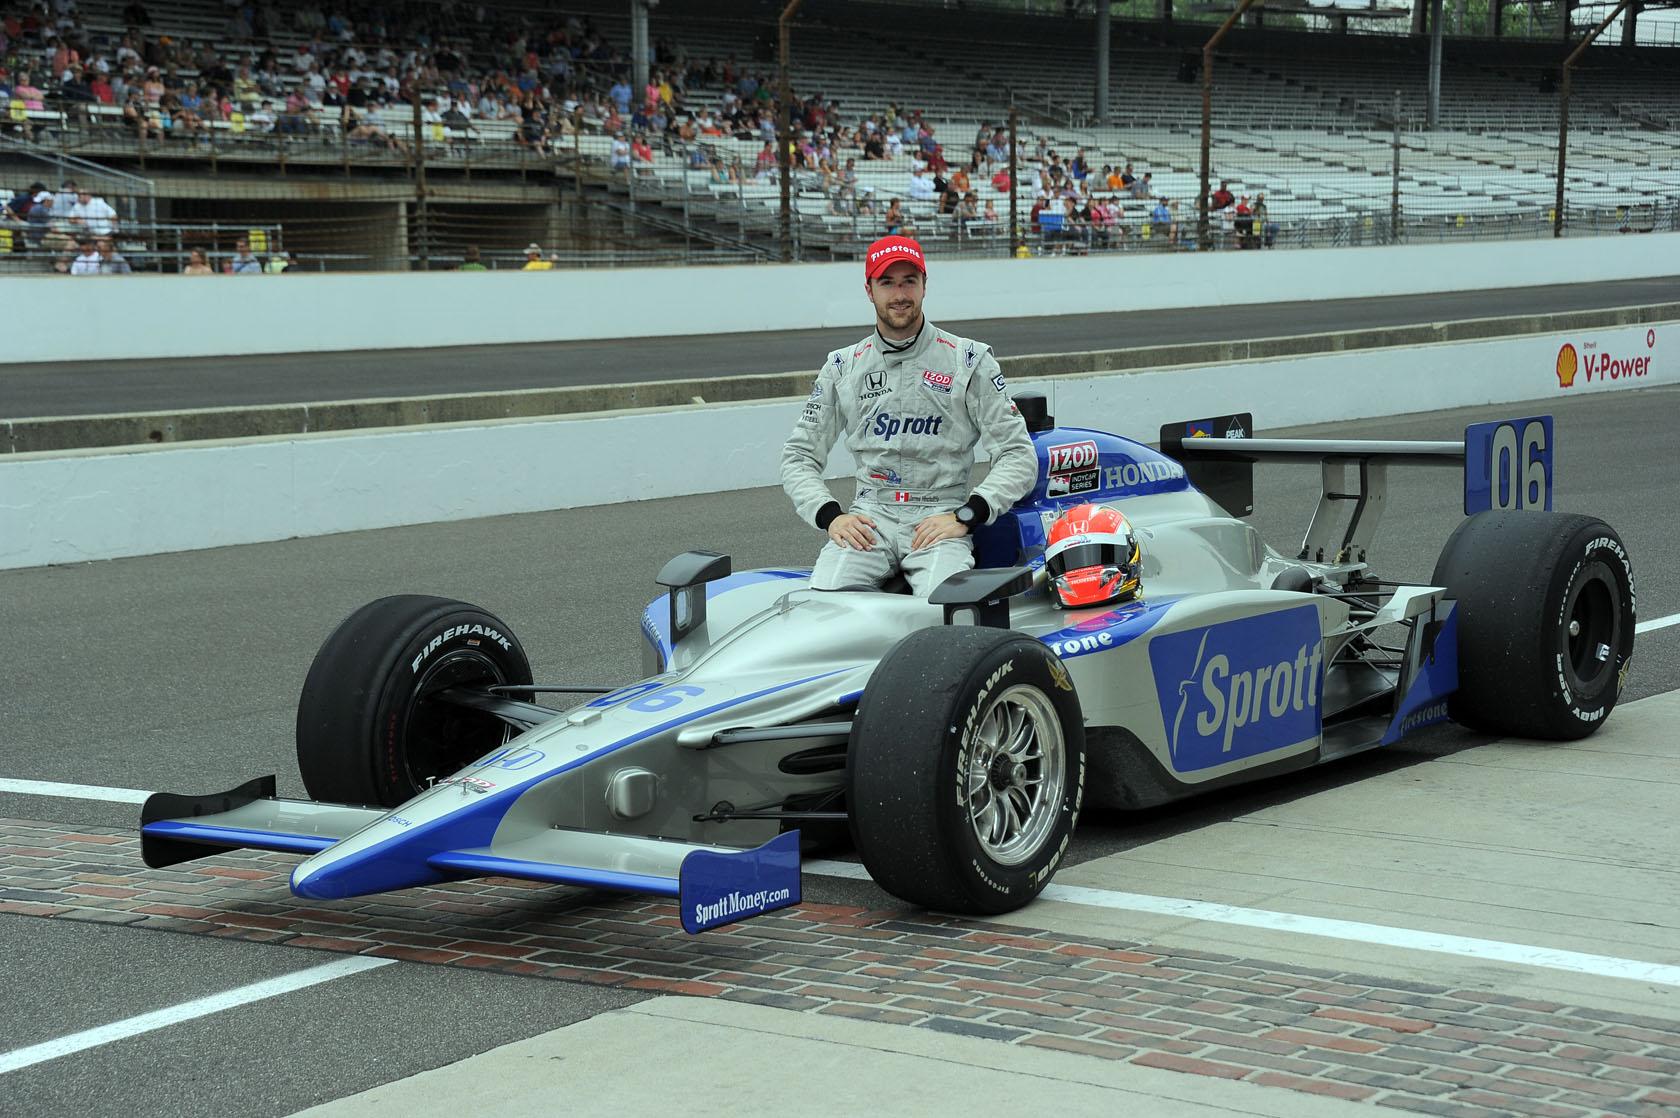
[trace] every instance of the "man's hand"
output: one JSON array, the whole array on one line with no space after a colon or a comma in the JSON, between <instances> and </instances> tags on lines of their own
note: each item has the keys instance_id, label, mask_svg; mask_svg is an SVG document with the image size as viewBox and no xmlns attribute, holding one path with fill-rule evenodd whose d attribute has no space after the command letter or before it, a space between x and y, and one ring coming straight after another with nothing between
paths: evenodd
<instances>
[{"instance_id":1,"label":"man's hand","mask_svg":"<svg viewBox=\"0 0 1680 1118\"><path fill-rule=\"evenodd\" d=\"M827 531L831 540L841 547L859 550L869 550L876 543L875 523L871 518L859 514L845 513L835 518L829 525Z\"/></svg>"},{"instance_id":2,"label":"man's hand","mask_svg":"<svg viewBox=\"0 0 1680 1118\"><path fill-rule=\"evenodd\" d=\"M941 513L927 518L917 523L912 534L912 550L919 550L933 545L944 540L965 537L968 533L968 529L958 521L953 513Z\"/></svg>"}]
</instances>

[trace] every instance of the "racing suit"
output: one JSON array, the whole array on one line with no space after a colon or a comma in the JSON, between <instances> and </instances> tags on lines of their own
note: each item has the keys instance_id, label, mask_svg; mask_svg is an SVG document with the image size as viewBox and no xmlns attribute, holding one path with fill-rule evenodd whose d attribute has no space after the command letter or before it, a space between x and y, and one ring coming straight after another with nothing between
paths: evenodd
<instances>
[{"instance_id":1,"label":"racing suit","mask_svg":"<svg viewBox=\"0 0 1680 1118\"><path fill-rule=\"evenodd\" d=\"M989 347L942 331L927 321L909 348L892 351L878 333L829 355L782 453L782 483L800 517L823 531L842 511L822 480L829 452L842 434L857 465L857 492L851 511L874 520L876 542L867 552L828 542L817 558L810 585L819 590L881 585L895 570L902 570L916 594L925 598L950 574L973 567L973 540L967 535L912 551L912 533L920 520L970 504L980 523L990 523L1033 488L1037 475L1036 452ZM975 445L983 440L993 465L982 485L969 490Z\"/></svg>"}]
</instances>

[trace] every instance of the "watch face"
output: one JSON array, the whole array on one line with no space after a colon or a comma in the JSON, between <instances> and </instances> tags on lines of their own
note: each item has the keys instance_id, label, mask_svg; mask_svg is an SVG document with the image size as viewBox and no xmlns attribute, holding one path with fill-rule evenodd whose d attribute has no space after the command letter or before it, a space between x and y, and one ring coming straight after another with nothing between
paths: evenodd
<instances>
[{"instance_id":1,"label":"watch face","mask_svg":"<svg viewBox=\"0 0 1680 1118\"><path fill-rule=\"evenodd\" d=\"M955 512L956 519L961 523L965 525L972 525L975 520L975 511L970 507L965 505L958 508Z\"/></svg>"}]
</instances>

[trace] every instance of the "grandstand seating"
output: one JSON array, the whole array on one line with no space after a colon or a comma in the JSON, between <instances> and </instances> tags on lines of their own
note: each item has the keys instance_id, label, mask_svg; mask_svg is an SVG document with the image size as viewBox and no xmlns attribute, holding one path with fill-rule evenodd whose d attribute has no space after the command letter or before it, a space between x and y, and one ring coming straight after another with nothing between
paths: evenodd
<instances>
[{"instance_id":1,"label":"grandstand seating","mask_svg":"<svg viewBox=\"0 0 1680 1118\"><path fill-rule=\"evenodd\" d=\"M1410 37L1361 37L1324 50L1325 37L1241 28L1226 44L1214 67L1214 174L1239 194L1263 193L1285 244L1386 237L1396 184L1407 234L1474 235L1489 228L1538 232L1548 227L1556 193L1555 98L1543 90L1547 54L1521 44L1450 43L1438 130L1421 129L1427 94L1422 45ZM1178 220L1193 223L1199 186L1199 87L1181 82L1180 63L1206 30L1115 21L1107 122L1097 125L1090 104L1090 23L966 12L955 37L950 16L936 8L812 0L793 35L794 89L834 100L846 124L893 105L923 113L953 163L962 162L979 125L1000 123L1012 102L1023 108L1022 142L1029 153L1043 140L1065 156L1082 147L1092 165L1130 163L1152 172L1156 195L1179 201ZM1589 61L1577 82L1567 194L1570 207L1638 227L1676 220L1680 150L1659 128L1680 125L1680 70L1667 53L1644 50ZM629 198L748 236L773 229L781 192L774 182L717 183L678 146L656 145L654 160L631 176L606 174L611 139L590 119L591 131L558 142L557 156L516 144L513 121L474 120L466 129L433 124L419 130L429 167L521 172L575 156L593 180ZM331 119L305 137L258 133L238 114L192 142L151 140L153 157L401 170L412 156L392 145L350 141ZM690 60L733 58L767 75L773 64L755 56L767 33L763 16L698 0L668 0L655 10L653 35L679 43ZM909 158L857 162L858 182L880 205L899 197L920 234L994 243L1008 226L941 218L934 203L908 200ZM116 161L135 154L136 144L116 108L50 108L26 117L66 150ZM881 231L876 216L838 213L808 175L794 194L802 245L849 253ZM251 44L228 40L221 0L152 0L153 30L216 44L227 55L247 55ZM629 15L624 0L580 0L551 8L531 2L496 9L552 25L565 13L586 13L608 41L628 53ZM89 31L113 40L123 32L122 0L82 0ZM371 111L370 117L403 146L415 142L412 107ZM1125 199L1122 220L1129 246L1152 248L1146 203ZM751 168L760 140L708 139L707 152ZM307 37L282 28L269 36L285 74ZM688 105L715 104L721 89L690 84ZM475 68L495 62L484 42L467 49ZM977 181L975 189L1004 209L1008 200ZM1401 169L1394 174L1397 95ZM1033 193L1023 188L1018 206L1024 223Z\"/></svg>"}]
</instances>

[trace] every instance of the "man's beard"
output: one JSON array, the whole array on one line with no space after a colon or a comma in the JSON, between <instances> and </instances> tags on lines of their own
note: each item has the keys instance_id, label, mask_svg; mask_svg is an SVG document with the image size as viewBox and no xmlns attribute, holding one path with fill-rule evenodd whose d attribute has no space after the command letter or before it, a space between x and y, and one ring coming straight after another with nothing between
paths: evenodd
<instances>
[{"instance_id":1,"label":"man's beard","mask_svg":"<svg viewBox=\"0 0 1680 1118\"><path fill-rule=\"evenodd\" d=\"M900 331L906 330L915 325L919 316L919 308L912 306L906 309L878 308L878 322L893 330Z\"/></svg>"}]
</instances>

